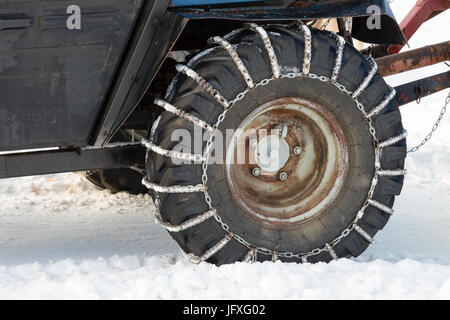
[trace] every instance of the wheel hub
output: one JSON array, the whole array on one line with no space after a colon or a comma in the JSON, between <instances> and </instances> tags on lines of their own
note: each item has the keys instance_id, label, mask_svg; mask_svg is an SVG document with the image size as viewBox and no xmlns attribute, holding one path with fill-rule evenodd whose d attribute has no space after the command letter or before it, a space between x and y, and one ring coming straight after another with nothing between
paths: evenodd
<instances>
[{"instance_id":1,"label":"wheel hub","mask_svg":"<svg viewBox=\"0 0 450 320\"><path fill-rule=\"evenodd\" d=\"M287 142L283 136L271 134L271 135L261 138L254 151L254 156L256 160L256 164L263 170L267 172L274 173L279 171L288 162L290 155L290 150L289 146ZM285 129L287 133L287 127L284 125Z\"/></svg>"},{"instance_id":2,"label":"wheel hub","mask_svg":"<svg viewBox=\"0 0 450 320\"><path fill-rule=\"evenodd\" d=\"M232 137L227 147L226 175L227 183L231 193L245 213L269 225L287 226L305 222L322 212L330 205L343 186L348 166L348 148L344 133L335 118L327 108L309 100L297 98L283 98L264 104L245 117ZM245 161L239 161L242 157L245 152Z\"/></svg>"}]
</instances>

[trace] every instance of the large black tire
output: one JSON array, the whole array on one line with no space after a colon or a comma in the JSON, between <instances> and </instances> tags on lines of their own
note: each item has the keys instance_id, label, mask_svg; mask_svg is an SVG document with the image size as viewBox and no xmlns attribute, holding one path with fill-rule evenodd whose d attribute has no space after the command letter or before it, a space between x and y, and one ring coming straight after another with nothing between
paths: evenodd
<instances>
[{"instance_id":1,"label":"large black tire","mask_svg":"<svg viewBox=\"0 0 450 320\"><path fill-rule=\"evenodd\" d=\"M375 149L374 140L369 131L368 122L351 97L331 83L305 77L289 78L283 77L248 91L244 98L234 104L218 128L223 132L227 129L235 129L245 116L259 106L271 100L285 97L298 96L318 101L329 108L343 129L349 145L349 169L342 189L332 204L321 214L306 222L290 228L268 226L257 222L244 213L239 204L231 194L225 178L224 166L216 164L208 166L208 190L213 205L222 219L230 228L232 232L256 247L266 248L275 252L308 252L332 242L350 225L365 202L375 173ZM215 88L230 102L248 86L227 51L218 46L192 60L189 66ZM181 73L165 99L174 106L211 124L216 123L218 117L223 111L223 107L194 80ZM301 72L304 59L304 33L296 26L271 26L266 27L282 72ZM228 39L244 63L255 83L273 77L270 61L261 37L253 31L245 30ZM202 184L202 164L187 164L175 165L171 159L151 152L148 157L149 180L165 186ZM203 193L192 193L160 193L160 212L163 219L171 224L178 225L209 210ZM212 218L181 232L172 232L171 235L185 252L200 256L226 236L227 232L216 219ZM336 39L327 32L312 30L312 50L311 73L330 78L335 65L337 48ZM371 66L367 59L350 45L346 43L343 54L342 66L337 81L351 92L357 89L369 73ZM372 121L379 142L401 134L403 130L400 113L394 99ZM167 112L163 114L153 141L164 148L171 150L178 142L171 141L171 133L177 129L194 130L194 124ZM337 257L356 257L365 251L369 244L368 239L354 229L334 246L333 250ZM395 196L400 194L403 183L403 176L383 177L379 180L372 199L392 208ZM368 111L380 104L391 90L380 75L376 74L368 86L358 98ZM206 261L218 265L241 261L250 249L234 238ZM362 219L358 221L358 226L372 237L383 228L389 219L389 214L373 206L368 206ZM406 143L404 139L382 150L381 167L386 170L403 169L406 155ZM329 261L333 258L329 251L307 257L309 262ZM273 259L270 255L258 254L257 259L263 261ZM280 260L302 262L297 258L281 258Z\"/></svg>"}]
</instances>

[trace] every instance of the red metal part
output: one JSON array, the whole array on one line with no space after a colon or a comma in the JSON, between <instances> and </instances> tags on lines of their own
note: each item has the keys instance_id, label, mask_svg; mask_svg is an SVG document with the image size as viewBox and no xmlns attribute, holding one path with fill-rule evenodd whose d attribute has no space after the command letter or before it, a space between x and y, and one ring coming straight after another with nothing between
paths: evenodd
<instances>
[{"instance_id":1,"label":"red metal part","mask_svg":"<svg viewBox=\"0 0 450 320\"><path fill-rule=\"evenodd\" d=\"M416 4L406 17L400 24L400 27L405 36L405 37L408 42L422 24L431 18L440 13L450 8L450 0L418 0ZM387 54L394 54L400 52L404 45L390 45L387 49Z\"/></svg>"}]
</instances>

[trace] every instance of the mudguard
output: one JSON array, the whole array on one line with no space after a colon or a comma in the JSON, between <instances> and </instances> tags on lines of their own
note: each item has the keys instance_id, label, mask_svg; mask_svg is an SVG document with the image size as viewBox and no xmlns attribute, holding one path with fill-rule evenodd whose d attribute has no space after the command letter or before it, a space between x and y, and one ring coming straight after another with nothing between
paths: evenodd
<instances>
[{"instance_id":1,"label":"mudguard","mask_svg":"<svg viewBox=\"0 0 450 320\"><path fill-rule=\"evenodd\" d=\"M277 20L331 18L354 17L352 37L365 42L381 44L403 44L405 40L387 1L383 0L362 1L358 0L335 0L315 1L303 0L299 1L287 0L283 1L227 0L171 0L171 6L174 11L190 19L201 18L214 18L248 20ZM371 28L367 20L374 16L380 16L380 28Z\"/></svg>"}]
</instances>

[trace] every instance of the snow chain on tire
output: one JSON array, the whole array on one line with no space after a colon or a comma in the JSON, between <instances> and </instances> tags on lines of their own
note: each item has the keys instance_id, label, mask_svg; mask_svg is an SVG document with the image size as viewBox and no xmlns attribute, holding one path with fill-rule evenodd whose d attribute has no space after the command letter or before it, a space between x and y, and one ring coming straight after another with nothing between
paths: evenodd
<instances>
[{"instance_id":1,"label":"snow chain on tire","mask_svg":"<svg viewBox=\"0 0 450 320\"><path fill-rule=\"evenodd\" d=\"M403 169L387 170L381 168L381 156L383 149L393 145L405 139L407 135L406 131L382 141L377 138L375 127L372 121L373 117L379 114L390 102L395 96L395 90L391 90L378 105L367 112L365 107L358 99L361 94L368 86L377 71L377 65L371 57L366 57L372 68L354 93L337 81L341 68L345 40L340 35L329 33L337 42L337 55L331 77L321 76L311 73L312 39L310 30L304 23L298 23L299 30L303 33L305 41L305 50L303 64L300 72L282 72L283 68L279 64L267 32L261 27L255 24L248 24L248 28L258 34L261 38L269 58L273 75L259 82L255 83L240 57L227 40L231 36L215 37L209 41L213 44L217 44L228 52L249 88L239 93L230 101L226 100L222 94L197 73L189 67L192 63L177 66L177 70L192 79L203 89L207 92L223 107L223 111L218 118L216 123L211 125L183 111L163 100L157 99L155 104L176 115L212 133L207 143L203 154L194 154L182 153L165 149L153 143L153 136L159 124L161 117L154 123L149 140L143 138L142 142L150 151L166 157L202 162L202 183L197 185L179 186L163 186L152 182L147 178L143 178L143 184L153 191L156 209L156 222L171 232L179 232L200 224L213 217L220 225L226 234L218 243L199 256L187 252L190 260L195 263L207 260L225 246L229 242L234 239L246 247L248 251L242 260L247 262L256 261L258 254L269 256L273 262L280 258L295 259L302 262L308 262L308 258L327 252L332 259L339 258L333 248L354 230L369 243L373 242L372 236L357 223L363 218L367 207L372 206L389 215L394 214L394 210L372 198L380 178L384 176L404 176L407 172ZM334 240L308 252L278 252L254 245L234 232L222 219L218 210L213 207L207 186L208 178L207 171L211 148L214 138L219 126L224 120L231 107L245 97L248 92L258 87L263 87L275 80L286 78L307 78L331 84L351 98L366 120L372 137L375 149L375 171L366 200L349 226ZM209 210L179 225L173 225L162 220L160 209L161 204L159 193L195 193L203 193L205 201L209 205ZM205 56L212 49L208 49L198 56Z\"/></svg>"}]
</instances>

